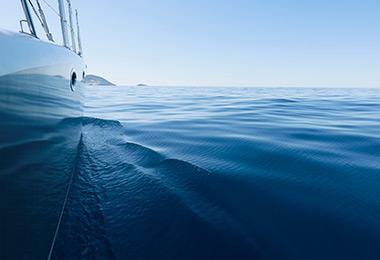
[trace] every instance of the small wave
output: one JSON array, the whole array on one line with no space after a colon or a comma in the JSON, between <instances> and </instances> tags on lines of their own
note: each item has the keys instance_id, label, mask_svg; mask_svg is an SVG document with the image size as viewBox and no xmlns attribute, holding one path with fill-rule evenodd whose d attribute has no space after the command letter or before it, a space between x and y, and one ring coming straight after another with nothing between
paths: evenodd
<instances>
[{"instance_id":1,"label":"small wave","mask_svg":"<svg viewBox=\"0 0 380 260\"><path fill-rule=\"evenodd\" d=\"M122 128L122 124L119 121L115 120L111 120L103 119L88 117L82 117L82 123L84 126L89 125L93 125L101 127L120 128Z\"/></svg>"},{"instance_id":2,"label":"small wave","mask_svg":"<svg viewBox=\"0 0 380 260\"><path fill-rule=\"evenodd\" d=\"M144 167L152 167L160 163L164 160L165 157L157 152L149 148L135 143L128 142L126 143L118 144L118 146L123 148L124 149L126 161L129 163Z\"/></svg>"},{"instance_id":3,"label":"small wave","mask_svg":"<svg viewBox=\"0 0 380 260\"><path fill-rule=\"evenodd\" d=\"M122 128L123 127L121 123L119 121L115 120L111 120L103 119L92 117L76 117L74 118L67 118L63 119L60 121L60 125L64 126L69 125L74 125L81 124L84 126L90 125L102 127L118 128Z\"/></svg>"},{"instance_id":4,"label":"small wave","mask_svg":"<svg viewBox=\"0 0 380 260\"><path fill-rule=\"evenodd\" d=\"M207 170L197 166L196 165L189 162L177 159L168 158L168 159L163 160L154 166L156 167L172 169L181 169L181 172L185 172L190 173L188 172L199 174L204 174L209 175L212 173L208 171Z\"/></svg>"},{"instance_id":5,"label":"small wave","mask_svg":"<svg viewBox=\"0 0 380 260\"><path fill-rule=\"evenodd\" d=\"M266 100L266 102L271 103L275 102L276 103L295 103L299 102L299 100L287 98L278 98L276 99L272 99Z\"/></svg>"}]
</instances>

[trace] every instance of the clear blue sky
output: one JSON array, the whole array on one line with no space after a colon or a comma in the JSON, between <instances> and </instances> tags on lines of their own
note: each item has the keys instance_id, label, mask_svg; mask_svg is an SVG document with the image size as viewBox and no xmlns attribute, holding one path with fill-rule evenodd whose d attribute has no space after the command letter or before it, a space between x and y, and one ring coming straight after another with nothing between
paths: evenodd
<instances>
[{"instance_id":1,"label":"clear blue sky","mask_svg":"<svg viewBox=\"0 0 380 260\"><path fill-rule=\"evenodd\" d=\"M259 86L360 87L380 87L380 0L219 0L107 0L100 1L72 0L73 5L79 9L85 58L89 68L89 72L101 75L119 84L131 84L144 83L155 85ZM1 0L0 9L0 28L18 30L18 22L22 15L19 1L11 0ZM53 13L46 9L49 14L49 20L53 20ZM56 7L56 0L46 0ZM52 28L59 29L58 24L51 24Z\"/></svg>"}]
</instances>

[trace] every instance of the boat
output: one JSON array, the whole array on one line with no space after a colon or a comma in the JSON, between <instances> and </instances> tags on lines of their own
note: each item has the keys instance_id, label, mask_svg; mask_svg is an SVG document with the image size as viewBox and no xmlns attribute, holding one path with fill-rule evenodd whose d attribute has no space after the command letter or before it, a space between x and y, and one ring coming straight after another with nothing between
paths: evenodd
<instances>
[{"instance_id":1,"label":"boat","mask_svg":"<svg viewBox=\"0 0 380 260\"><path fill-rule=\"evenodd\" d=\"M48 259L53 257L56 240L59 233L59 228L74 172L81 135L82 100L83 96L81 81L85 78L87 66L84 61L78 19L78 11L75 9L76 25L74 23L74 15L70 0L58 0L55 4L59 7L57 12L62 34L62 44L56 43L48 25L43 6L46 1L32 0L20 0L25 17L20 23L20 32L14 32L0 28L0 209L0 259ZM40 29L46 36L37 34L36 21L41 24Z\"/></svg>"}]
</instances>

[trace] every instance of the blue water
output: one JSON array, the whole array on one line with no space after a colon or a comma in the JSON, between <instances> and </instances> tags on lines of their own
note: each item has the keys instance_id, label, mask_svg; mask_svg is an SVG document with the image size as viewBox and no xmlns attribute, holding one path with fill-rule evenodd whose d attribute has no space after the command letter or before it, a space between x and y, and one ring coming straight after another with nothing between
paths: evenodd
<instances>
[{"instance_id":1,"label":"blue water","mask_svg":"<svg viewBox=\"0 0 380 260\"><path fill-rule=\"evenodd\" d=\"M62 131L82 124L80 140L74 155L72 183L53 252L53 258L60 259L319 259L380 259L380 91L375 89L232 88L168 87L84 87L83 117L66 119L57 123ZM58 158L65 155L65 151L52 142L48 150ZM65 190L65 186L58 185L50 188L51 193Z\"/></svg>"}]
</instances>

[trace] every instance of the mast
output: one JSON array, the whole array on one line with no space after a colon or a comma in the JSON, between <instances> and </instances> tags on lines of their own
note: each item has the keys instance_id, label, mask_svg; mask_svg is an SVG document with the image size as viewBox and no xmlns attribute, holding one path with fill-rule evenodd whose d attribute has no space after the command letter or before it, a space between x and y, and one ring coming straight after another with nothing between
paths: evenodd
<instances>
[{"instance_id":1,"label":"mast","mask_svg":"<svg viewBox=\"0 0 380 260\"><path fill-rule=\"evenodd\" d=\"M33 36L37 37L36 32L32 18L30 12L29 7L26 0L21 0L22 5L25 16L30 32Z\"/></svg>"},{"instance_id":2,"label":"mast","mask_svg":"<svg viewBox=\"0 0 380 260\"><path fill-rule=\"evenodd\" d=\"M81 40L80 33L79 20L78 15L78 11L76 8L75 13L76 11L76 15L77 31L78 47L79 51L78 49L78 53L81 57L83 54Z\"/></svg>"},{"instance_id":3,"label":"mast","mask_svg":"<svg viewBox=\"0 0 380 260\"><path fill-rule=\"evenodd\" d=\"M67 0L68 6L69 16L69 20L71 36L72 50L75 52L77 52L76 48L76 44L74 28L72 27L74 27L72 15L72 11L71 4L70 0Z\"/></svg>"},{"instance_id":4,"label":"mast","mask_svg":"<svg viewBox=\"0 0 380 260\"><path fill-rule=\"evenodd\" d=\"M63 45L68 48L69 48L69 41L68 36L67 23L65 11L65 8L63 0L58 0L59 8L60 17L62 33L63 41Z\"/></svg>"}]
</instances>

